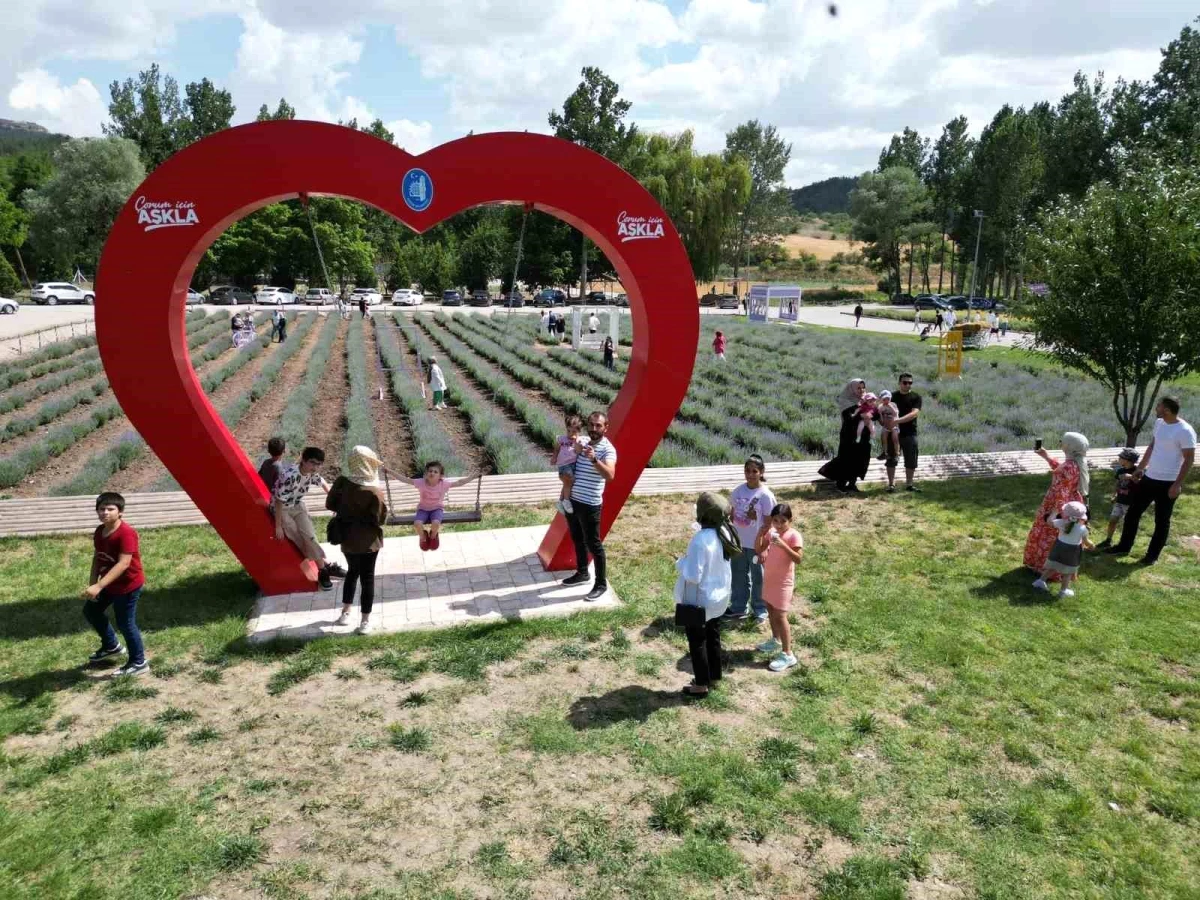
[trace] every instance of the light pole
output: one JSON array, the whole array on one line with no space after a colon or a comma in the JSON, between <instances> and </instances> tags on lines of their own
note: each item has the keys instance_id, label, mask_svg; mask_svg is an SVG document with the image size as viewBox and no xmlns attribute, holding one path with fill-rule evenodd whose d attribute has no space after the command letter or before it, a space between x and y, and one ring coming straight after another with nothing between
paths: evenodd
<instances>
[{"instance_id":1,"label":"light pole","mask_svg":"<svg viewBox=\"0 0 1200 900\"><path fill-rule=\"evenodd\" d=\"M975 295L975 288L979 249L984 215L983 211L976 209L974 212L974 218L978 220L977 233L977 238L972 271L971 289L968 298L968 302L974 299Z\"/></svg>"}]
</instances>

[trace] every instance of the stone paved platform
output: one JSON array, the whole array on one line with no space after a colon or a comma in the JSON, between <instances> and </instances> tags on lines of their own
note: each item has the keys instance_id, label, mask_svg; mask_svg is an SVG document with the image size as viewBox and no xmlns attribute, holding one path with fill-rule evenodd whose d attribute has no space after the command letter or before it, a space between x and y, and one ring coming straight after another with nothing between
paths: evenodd
<instances>
[{"instance_id":1,"label":"stone paved platform","mask_svg":"<svg viewBox=\"0 0 1200 900\"><path fill-rule=\"evenodd\" d=\"M537 527L443 533L439 550L421 552L417 537L387 538L377 563L375 603L371 618L377 633L551 615L566 615L583 610L615 607L619 601L611 592L595 602L583 600L592 584L565 588L558 582L570 572L550 573L544 571L535 553L546 529ZM266 596L259 600L248 626L251 641L266 641L281 637L313 638L352 632L360 619L357 595L349 626L332 626L340 611L343 583L335 578L333 591ZM323 544L330 559L346 564L338 548Z\"/></svg>"}]
</instances>

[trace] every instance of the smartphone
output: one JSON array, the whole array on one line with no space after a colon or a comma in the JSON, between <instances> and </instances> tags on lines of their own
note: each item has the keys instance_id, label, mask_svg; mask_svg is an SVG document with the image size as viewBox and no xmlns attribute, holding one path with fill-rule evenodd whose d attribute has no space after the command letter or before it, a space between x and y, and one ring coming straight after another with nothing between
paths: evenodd
<instances>
[{"instance_id":1,"label":"smartphone","mask_svg":"<svg viewBox=\"0 0 1200 900\"><path fill-rule=\"evenodd\" d=\"M1043 449L1043 439L1037 437L1034 442L1034 449L1035 451Z\"/></svg>"}]
</instances>

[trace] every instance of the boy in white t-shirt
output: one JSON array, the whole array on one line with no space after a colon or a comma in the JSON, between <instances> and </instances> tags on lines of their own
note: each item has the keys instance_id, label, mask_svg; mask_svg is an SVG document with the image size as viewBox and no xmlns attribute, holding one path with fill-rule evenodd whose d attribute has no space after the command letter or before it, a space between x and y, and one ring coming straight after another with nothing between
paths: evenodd
<instances>
[{"instance_id":1,"label":"boy in white t-shirt","mask_svg":"<svg viewBox=\"0 0 1200 900\"><path fill-rule=\"evenodd\" d=\"M1139 480L1126 517L1120 541L1105 552L1114 555L1125 555L1130 552L1137 535L1141 516L1153 502L1155 509L1155 526L1145 556L1139 561L1143 566L1156 563L1169 535L1170 521L1175 502L1181 494L1186 477L1194 462L1197 436L1193 426L1178 416L1180 405L1176 398L1165 396L1160 399L1156 410L1158 417L1150 445L1134 473Z\"/></svg>"}]
</instances>

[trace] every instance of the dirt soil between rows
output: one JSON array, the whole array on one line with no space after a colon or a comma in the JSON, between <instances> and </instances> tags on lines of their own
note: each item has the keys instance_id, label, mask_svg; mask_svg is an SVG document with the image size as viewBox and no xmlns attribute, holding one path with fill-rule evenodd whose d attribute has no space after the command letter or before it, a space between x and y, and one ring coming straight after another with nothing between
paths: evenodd
<instances>
[{"instance_id":1,"label":"dirt soil between rows","mask_svg":"<svg viewBox=\"0 0 1200 900\"><path fill-rule=\"evenodd\" d=\"M325 374L318 385L306 432L306 444L324 449L325 461L321 474L331 482L341 474L342 454L346 421L344 409L349 390L346 360L346 339L348 331L348 323L344 321L339 324L337 336L333 343ZM289 455L297 455L302 448L289 448Z\"/></svg>"},{"instance_id":2,"label":"dirt soil between rows","mask_svg":"<svg viewBox=\"0 0 1200 900\"><path fill-rule=\"evenodd\" d=\"M396 327L393 321L372 317L372 327L365 329L365 341L366 361L369 369L370 403L377 446L375 449L389 470L405 474L415 474L412 442L408 424L395 396L391 392L388 375L383 368L383 362L379 355L376 338L376 328Z\"/></svg>"},{"instance_id":3,"label":"dirt soil between rows","mask_svg":"<svg viewBox=\"0 0 1200 900\"><path fill-rule=\"evenodd\" d=\"M235 437L252 462L260 462L266 455L266 445L269 439L277 434L280 419L293 390L302 382L321 330L325 324L322 316L303 338L304 344L284 366L274 384L267 393L256 403L233 431Z\"/></svg>"}]
</instances>

